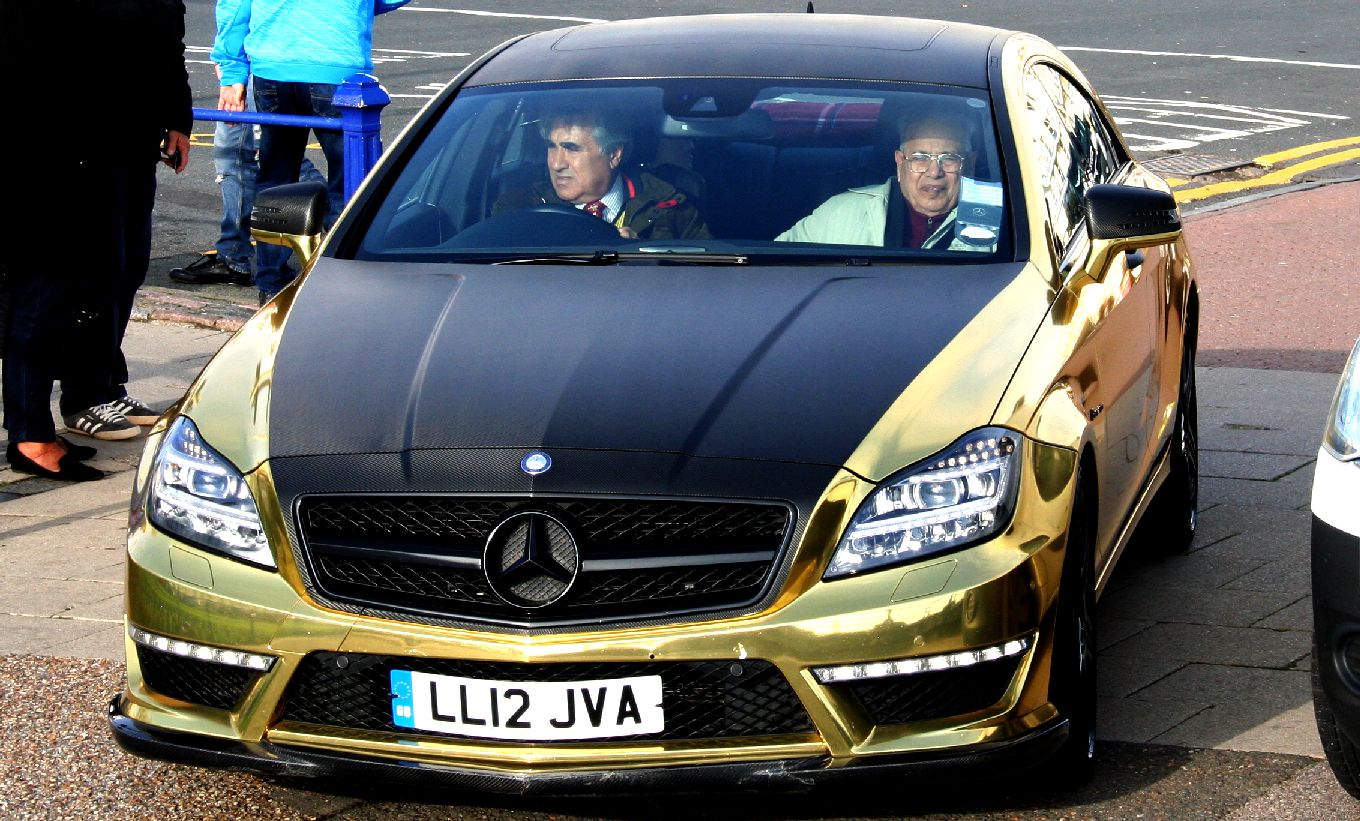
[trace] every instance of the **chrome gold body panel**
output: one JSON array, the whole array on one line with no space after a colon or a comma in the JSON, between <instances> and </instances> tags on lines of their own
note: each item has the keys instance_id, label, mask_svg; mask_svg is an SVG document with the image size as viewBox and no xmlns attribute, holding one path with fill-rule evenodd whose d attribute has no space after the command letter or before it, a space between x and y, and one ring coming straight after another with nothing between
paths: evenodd
<instances>
[{"instance_id":1,"label":"chrome gold body panel","mask_svg":"<svg viewBox=\"0 0 1360 821\"><path fill-rule=\"evenodd\" d=\"M843 763L861 756L948 751L961 747L1019 739L1057 719L1048 698L1047 655L1052 652L1041 631L1057 593L1075 468L1072 451L1030 442L1024 459L1045 469L1026 475L1020 502L1030 513L1002 536L970 550L917 565L835 582L821 581L814 572L838 536L851 503L863 498L874 486L844 472L828 492L822 509L840 512L839 520L809 527L794 557L795 572L773 608L745 618L569 635L525 636L440 628L359 617L319 608L298 595L289 558L281 555L279 573L243 565L175 541L144 523L131 533L127 582L129 623L164 636L206 636L237 649L278 657L233 710L195 709L146 687L129 638L128 688L118 709L131 720L166 730L236 740L430 762L509 773L683 765L707 761L761 761L819 756ZM393 733L347 731L276 721L276 711L296 667L307 653L316 651L528 663L765 660L779 668L812 718L815 733L774 739L516 746L502 743ZM891 726L874 726L853 699L815 680L810 668L986 647L1039 633L999 702L965 717ZM178 578L174 556L184 552L209 566L210 587ZM269 478L257 471L255 485L264 492Z\"/></svg>"}]
</instances>

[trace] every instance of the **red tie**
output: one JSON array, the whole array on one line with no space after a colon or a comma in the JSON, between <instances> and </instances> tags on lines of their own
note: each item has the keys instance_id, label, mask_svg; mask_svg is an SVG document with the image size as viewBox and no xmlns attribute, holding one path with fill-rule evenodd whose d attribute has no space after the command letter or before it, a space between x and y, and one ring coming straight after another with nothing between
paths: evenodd
<instances>
[{"instance_id":1,"label":"red tie","mask_svg":"<svg viewBox=\"0 0 1360 821\"><path fill-rule=\"evenodd\" d=\"M600 200L596 200L588 203L583 206L583 210L592 216L599 218L603 218L605 209L605 204Z\"/></svg>"}]
</instances>

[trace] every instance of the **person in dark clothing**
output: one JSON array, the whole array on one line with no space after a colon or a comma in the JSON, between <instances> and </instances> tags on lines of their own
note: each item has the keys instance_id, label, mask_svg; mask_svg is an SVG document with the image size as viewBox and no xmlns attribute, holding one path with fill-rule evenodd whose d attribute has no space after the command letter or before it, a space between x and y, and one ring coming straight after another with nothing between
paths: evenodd
<instances>
[{"instance_id":1,"label":"person in dark clothing","mask_svg":"<svg viewBox=\"0 0 1360 821\"><path fill-rule=\"evenodd\" d=\"M71 142L37 160L13 163L13 189L25 192L24 207L4 223L0 260L10 297L5 340L3 387L8 461L15 470L65 480L98 479L101 472L81 463L95 454L93 448L74 445L56 434L49 404L53 381L61 379L61 411L69 431L100 439L130 438L156 419L156 413L126 394L127 370L121 347L136 292L144 280L149 262L151 218L158 161L181 173L188 164L191 98L183 56L184 6L181 0L77 0L33 2L0 1L0 67L9 76L41 76L48 91L87 87L90 77L107 75L110 43L118 49L117 75L122 93L91 95L76 107L81 119L100 126L100 139ZM26 121L47 124L71 121L72 102L57 92L26 97ZM0 149L9 157L26 158L45 143L29 131L14 127L0 130ZM84 241L81 260L62 260L61 251L76 236Z\"/></svg>"},{"instance_id":2,"label":"person in dark clothing","mask_svg":"<svg viewBox=\"0 0 1360 821\"><path fill-rule=\"evenodd\" d=\"M569 204L613 224L624 238L669 239L708 239L710 234L696 207L675 186L648 172L622 172L623 162L631 143L627 130L600 113L590 112L570 112L548 117L542 134L547 144L548 181L539 181L525 189L506 191L493 206L493 215L541 204Z\"/></svg>"}]
</instances>

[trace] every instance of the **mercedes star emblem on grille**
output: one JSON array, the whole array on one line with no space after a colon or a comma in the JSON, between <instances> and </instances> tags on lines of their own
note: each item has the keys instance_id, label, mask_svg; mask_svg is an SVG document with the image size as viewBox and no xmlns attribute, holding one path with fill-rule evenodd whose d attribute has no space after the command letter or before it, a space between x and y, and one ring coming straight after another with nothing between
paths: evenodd
<instances>
[{"instance_id":1,"label":"mercedes star emblem on grille","mask_svg":"<svg viewBox=\"0 0 1360 821\"><path fill-rule=\"evenodd\" d=\"M559 520L545 513L529 511L513 514L498 524L487 539L482 568L492 589L506 603L526 609L536 609L550 605L562 599L571 587L580 568L579 550L570 532Z\"/></svg>"}]
</instances>

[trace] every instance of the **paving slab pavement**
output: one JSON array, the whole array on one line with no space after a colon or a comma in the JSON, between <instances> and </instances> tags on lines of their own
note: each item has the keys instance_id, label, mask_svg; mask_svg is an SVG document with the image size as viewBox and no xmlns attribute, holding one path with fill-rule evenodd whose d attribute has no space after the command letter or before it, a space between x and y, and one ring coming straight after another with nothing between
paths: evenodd
<instances>
[{"instance_id":1,"label":"paving slab pavement","mask_svg":"<svg viewBox=\"0 0 1360 821\"><path fill-rule=\"evenodd\" d=\"M1191 552L1177 556L1127 555L1112 578L1099 607L1101 737L1111 741L1322 757L1312 719L1309 661L1311 619L1308 578L1309 498L1312 467L1325 415L1348 343L1329 329L1298 341L1326 354L1292 359L1246 335L1232 313L1210 311L1233 281L1220 270L1201 272L1205 289L1199 384L1202 461L1201 526ZM121 583L123 536L130 477L142 446L135 441L102 444L95 465L111 472L103 481L68 486L0 470L0 650L0 654L122 660ZM126 346L134 394L158 407L174 401L249 311L234 293L226 301L152 287L139 303L139 319L130 326ZM1215 214L1191 221L1189 231L1202 266L1222 252ZM1311 195L1327 207L1360 191L1354 184ZM1308 208L1310 192L1299 192L1289 208ZM1296 370L1278 368L1286 359Z\"/></svg>"}]
</instances>

